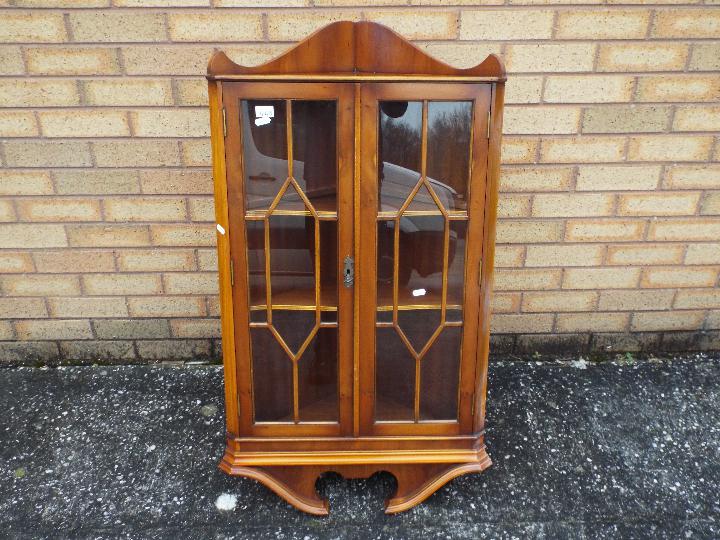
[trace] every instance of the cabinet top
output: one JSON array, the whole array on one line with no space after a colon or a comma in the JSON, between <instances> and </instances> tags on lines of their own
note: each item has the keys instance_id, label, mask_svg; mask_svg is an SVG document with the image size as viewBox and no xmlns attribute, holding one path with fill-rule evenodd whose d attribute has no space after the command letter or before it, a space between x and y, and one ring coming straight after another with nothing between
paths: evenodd
<instances>
[{"instance_id":1,"label":"cabinet top","mask_svg":"<svg viewBox=\"0 0 720 540\"><path fill-rule=\"evenodd\" d=\"M208 80L262 80L307 81L311 80L336 81L382 80L412 81L502 82L506 80L505 69L498 56L491 54L482 62L474 67L463 69L453 67L432 57L383 25L366 21L358 22L340 21L329 25L317 31L280 56L262 65L250 67L235 64L223 51L216 51L209 61L207 75Z\"/></svg>"}]
</instances>

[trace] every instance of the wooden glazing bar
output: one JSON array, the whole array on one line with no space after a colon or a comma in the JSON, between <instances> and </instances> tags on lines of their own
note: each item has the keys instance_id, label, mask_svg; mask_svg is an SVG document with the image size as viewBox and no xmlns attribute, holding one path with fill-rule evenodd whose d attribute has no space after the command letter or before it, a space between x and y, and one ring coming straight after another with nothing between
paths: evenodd
<instances>
[{"instance_id":1,"label":"wooden glazing bar","mask_svg":"<svg viewBox=\"0 0 720 540\"><path fill-rule=\"evenodd\" d=\"M286 343L275 327L270 323L268 321L268 327L267 327L286 353L291 360L294 358L295 354L291 351Z\"/></svg>"},{"instance_id":2,"label":"wooden glazing bar","mask_svg":"<svg viewBox=\"0 0 720 540\"><path fill-rule=\"evenodd\" d=\"M417 360L418 359L418 355L413 346L409 341L409 340L405 334L399 326L395 324L395 328L397 333L407 348L413 358Z\"/></svg>"},{"instance_id":3,"label":"wooden glazing bar","mask_svg":"<svg viewBox=\"0 0 720 540\"><path fill-rule=\"evenodd\" d=\"M426 179L427 170L427 145L428 139L427 126L428 104L427 100L422 100L422 107L421 142L421 183L424 183L432 195L432 189ZM414 400L414 419L415 423L419 422L420 412L421 367L420 363L423 353L415 354L415 377ZM397 307L394 312L397 313ZM442 301L444 305L444 297Z\"/></svg>"},{"instance_id":4,"label":"wooden glazing bar","mask_svg":"<svg viewBox=\"0 0 720 540\"><path fill-rule=\"evenodd\" d=\"M288 175L289 179L293 177L293 150L292 127L292 100L288 99L284 101L286 101L286 126L287 148Z\"/></svg>"},{"instance_id":5,"label":"wooden glazing bar","mask_svg":"<svg viewBox=\"0 0 720 540\"><path fill-rule=\"evenodd\" d=\"M393 322L397 326L397 312L399 289L398 290L399 274L399 262L400 220L404 212L411 202L423 183L423 177L421 176L402 205L399 209L395 217L393 253L394 253L393 262ZM402 338L402 333L400 333Z\"/></svg>"},{"instance_id":6,"label":"wooden glazing bar","mask_svg":"<svg viewBox=\"0 0 720 540\"><path fill-rule=\"evenodd\" d=\"M320 325L319 320L315 325L306 339L303 343L300 348L296 354L292 355L293 361L298 361L301 357L305 351L316 335Z\"/></svg>"},{"instance_id":7,"label":"wooden glazing bar","mask_svg":"<svg viewBox=\"0 0 720 540\"><path fill-rule=\"evenodd\" d=\"M297 360L293 360L292 363L293 395L293 420L295 424L299 423L299 402L298 379L298 367Z\"/></svg>"},{"instance_id":8,"label":"wooden glazing bar","mask_svg":"<svg viewBox=\"0 0 720 540\"><path fill-rule=\"evenodd\" d=\"M441 304L441 324L444 324L446 319L447 298L449 258L450 223L446 218L444 221L443 257L442 281Z\"/></svg>"},{"instance_id":9,"label":"wooden glazing bar","mask_svg":"<svg viewBox=\"0 0 720 540\"><path fill-rule=\"evenodd\" d=\"M421 367L421 360L418 356L415 359L415 383L414 406L414 422L417 423L419 422L420 414L420 389Z\"/></svg>"},{"instance_id":10,"label":"wooden glazing bar","mask_svg":"<svg viewBox=\"0 0 720 540\"><path fill-rule=\"evenodd\" d=\"M399 278L399 242L400 218L396 217L394 222L393 255L393 304L392 302L393 310L393 324L397 327L397 315Z\"/></svg>"},{"instance_id":11,"label":"wooden glazing bar","mask_svg":"<svg viewBox=\"0 0 720 540\"><path fill-rule=\"evenodd\" d=\"M272 304L271 281L271 271L270 248L270 237L269 218L266 217L263 221L264 223L264 247L265 269L265 279L267 320L269 324L272 324Z\"/></svg>"},{"instance_id":12,"label":"wooden glazing bar","mask_svg":"<svg viewBox=\"0 0 720 540\"><path fill-rule=\"evenodd\" d=\"M428 138L427 129L428 101L423 99L422 104L422 112L421 135L421 177L426 180L427 150L427 142Z\"/></svg>"},{"instance_id":13,"label":"wooden glazing bar","mask_svg":"<svg viewBox=\"0 0 720 540\"><path fill-rule=\"evenodd\" d=\"M427 352L430 349L437 339L445 326L444 324L440 324L423 348L418 354L418 358L421 360Z\"/></svg>"}]
</instances>

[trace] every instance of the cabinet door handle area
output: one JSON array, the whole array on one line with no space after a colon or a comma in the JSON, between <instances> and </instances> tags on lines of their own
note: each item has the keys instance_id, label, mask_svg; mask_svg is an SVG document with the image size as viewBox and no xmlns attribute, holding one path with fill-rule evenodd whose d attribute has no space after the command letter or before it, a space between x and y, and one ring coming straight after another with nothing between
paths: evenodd
<instances>
[{"instance_id":1,"label":"cabinet door handle area","mask_svg":"<svg viewBox=\"0 0 720 540\"><path fill-rule=\"evenodd\" d=\"M354 259L349 256L344 257L343 278L343 282L345 287L349 288L353 286L354 282Z\"/></svg>"}]
</instances>

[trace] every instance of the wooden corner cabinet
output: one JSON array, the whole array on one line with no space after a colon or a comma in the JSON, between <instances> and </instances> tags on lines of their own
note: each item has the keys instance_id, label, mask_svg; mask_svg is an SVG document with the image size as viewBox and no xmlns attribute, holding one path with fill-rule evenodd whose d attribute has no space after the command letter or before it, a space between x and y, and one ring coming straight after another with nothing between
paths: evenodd
<instances>
[{"instance_id":1,"label":"wooden corner cabinet","mask_svg":"<svg viewBox=\"0 0 720 540\"><path fill-rule=\"evenodd\" d=\"M387 503L386 512L399 512L415 506L452 478L487 468L491 463L483 445L490 308L503 99L505 75L501 62L493 54L474 68L457 69L435 60L383 26L368 22L336 22L317 32L280 57L256 68L237 65L220 51L211 56L208 72L218 247L228 446L220 466L224 472L256 479L302 511L327 515L329 506L315 491L315 481L322 472L334 471L348 478L366 477L381 470L396 476L397 492Z\"/></svg>"}]
</instances>

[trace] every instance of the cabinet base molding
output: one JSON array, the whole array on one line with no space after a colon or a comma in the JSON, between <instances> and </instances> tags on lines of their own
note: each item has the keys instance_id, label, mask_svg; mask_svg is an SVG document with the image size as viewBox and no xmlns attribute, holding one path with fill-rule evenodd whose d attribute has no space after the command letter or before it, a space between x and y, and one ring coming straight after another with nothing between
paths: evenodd
<instances>
[{"instance_id":1,"label":"cabinet base molding","mask_svg":"<svg viewBox=\"0 0 720 540\"><path fill-rule=\"evenodd\" d=\"M220 469L229 474L253 479L261 483L299 510L316 515L328 515L329 511L328 501L317 494L315 484L320 475L327 472L334 472L347 479L367 478L378 472L385 471L393 475L397 482L396 494L385 502L385 512L389 514L405 511L422 502L449 481L464 474L481 472L492 464L485 448L472 451L474 458L470 461L460 463L434 462L400 462L391 458L396 452L385 452L385 462L375 461L354 464L280 465L259 466L237 465L231 454L226 453L220 465ZM286 454L285 463L298 461ZM416 459L423 460L423 452L415 453ZM362 453L356 453L358 462L362 459Z\"/></svg>"}]
</instances>

